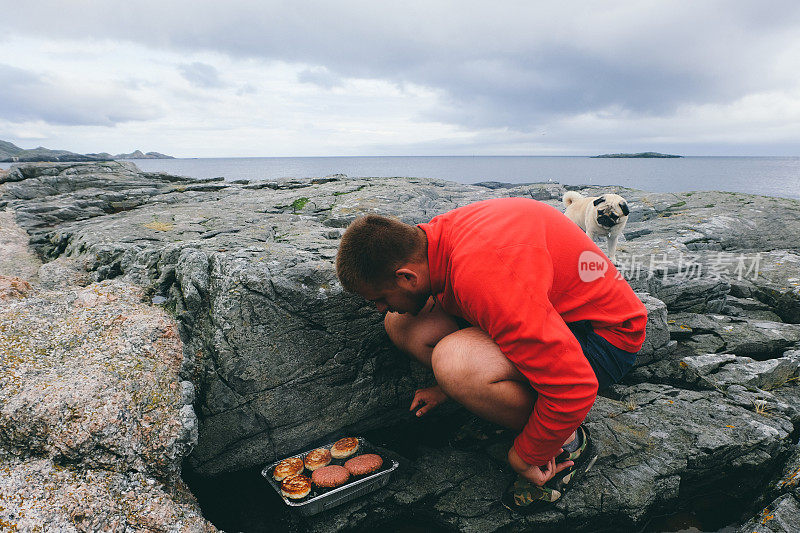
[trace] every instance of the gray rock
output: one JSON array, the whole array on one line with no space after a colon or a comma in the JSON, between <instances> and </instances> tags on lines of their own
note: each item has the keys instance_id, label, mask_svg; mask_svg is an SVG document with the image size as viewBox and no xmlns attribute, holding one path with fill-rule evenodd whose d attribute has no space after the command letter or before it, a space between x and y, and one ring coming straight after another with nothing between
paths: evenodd
<instances>
[{"instance_id":1,"label":"gray rock","mask_svg":"<svg viewBox=\"0 0 800 533\"><path fill-rule=\"evenodd\" d=\"M189 461L200 474L209 475L255 467L329 437L367 431L403 415L415 388L430 382L430 374L394 350L383 332L380 316L362 301L343 292L334 275L333 262L341 230L362 213L380 212L414 224L473 201L502 196L534 196L560 209L561 185L547 184L487 188L426 179L329 177L316 180L284 180L244 184L208 183L135 172L135 167L91 165L15 169L0 201L16 210L16 217L43 256L81 258L96 281L121 276L144 287L148 301L157 295L178 320L184 347L178 379L194 382L197 425L184 407L178 409L185 443L199 437ZM799 256L800 202L726 193L655 194L613 187L584 187L582 193L619 192L633 206L625 239L619 246L620 267L649 309L648 336L637 368L626 381L598 400L588 422L603 451L595 471L550 511L529 517L515 516L497 504L497 496L514 475L494 459L510 441L492 439L473 446L420 451L387 488L307 524L314 532L364 528L413 509L462 531L591 529L604 522L635 529L651 516L709 490L747 480L750 488L764 482L788 454L798 414L798 386L791 380L769 392L760 388L779 384L793 366L785 352L800 342L795 260ZM723 379L728 388L716 390L679 364L688 356L703 356L727 352L735 359L695 360L704 375ZM175 401L185 407L192 393L178 386ZM757 408L755 400L769 402L770 411Z\"/></svg>"},{"instance_id":2,"label":"gray rock","mask_svg":"<svg viewBox=\"0 0 800 533\"><path fill-rule=\"evenodd\" d=\"M798 524L800 524L800 503L797 498L787 494L777 499L755 517L738 529L736 533L794 533L798 531Z\"/></svg>"},{"instance_id":3,"label":"gray rock","mask_svg":"<svg viewBox=\"0 0 800 533\"><path fill-rule=\"evenodd\" d=\"M648 318L645 341L637 357L636 365L642 365L650 363L656 358L662 356L672 350L669 346L670 336L670 331L667 322L667 309L665 303L645 293L640 293L636 293L645 305L648 314Z\"/></svg>"},{"instance_id":4,"label":"gray rock","mask_svg":"<svg viewBox=\"0 0 800 533\"><path fill-rule=\"evenodd\" d=\"M17 222L29 232L33 243L38 245L42 254L57 256L61 250L51 250L52 243L41 234L60 224L132 209L149 201L155 196L179 189L182 183L194 183L194 180L157 174L140 173L133 163L110 161L102 162L13 165L3 186L3 198L0 205L15 210Z\"/></svg>"},{"instance_id":5,"label":"gray rock","mask_svg":"<svg viewBox=\"0 0 800 533\"><path fill-rule=\"evenodd\" d=\"M172 321L162 310L141 305L141 289L110 280L78 290L43 292L0 307L0 368L0 446L22 457L33 455L48 457L57 462L122 472L137 471L159 479L168 484L176 481L180 471L180 460L193 446L190 416L178 410L183 406L177 378L182 356L182 346Z\"/></svg>"},{"instance_id":6,"label":"gray rock","mask_svg":"<svg viewBox=\"0 0 800 533\"><path fill-rule=\"evenodd\" d=\"M599 398L586 421L598 446L600 458L584 480L571 489L551 510L529 516L512 513L499 503L498 496L515 478L507 463L492 458L488 450L495 445L507 452L515 435L505 431L496 436L490 430L488 440L460 442L453 447L424 452L383 491L309 521L309 530L321 532L363 527L385 518L394 507L413 506L415 512L459 531L500 531L513 530L562 531L596 530L605 524L619 531L640 529L652 511L726 487L737 480L751 484L764 480L788 453L791 446L788 437L793 425L780 416L766 416L730 403L723 394L689 391L663 385L642 384L635 386L615 386L619 399Z\"/></svg>"},{"instance_id":7,"label":"gray rock","mask_svg":"<svg viewBox=\"0 0 800 533\"><path fill-rule=\"evenodd\" d=\"M722 314L749 318L753 319L777 322L782 322L780 316L770 310L770 306L753 298L740 298L729 294L726 298L726 304L722 311Z\"/></svg>"},{"instance_id":8,"label":"gray rock","mask_svg":"<svg viewBox=\"0 0 800 533\"><path fill-rule=\"evenodd\" d=\"M684 311L700 313L719 313L724 309L730 286L727 281L710 277L683 277L680 271L672 271L666 267L659 275L636 277L626 276L632 287L638 290L644 290L663 301L671 312L679 312Z\"/></svg>"},{"instance_id":9,"label":"gray rock","mask_svg":"<svg viewBox=\"0 0 800 533\"><path fill-rule=\"evenodd\" d=\"M78 471L42 458L28 458L24 460L0 454L0 503L0 526L7 531L56 531L65 533L99 531L147 531L163 533L184 532L211 533L217 531L202 515L195 499L181 480L175 488L166 487L154 479L137 472L121 473L103 469Z\"/></svg>"},{"instance_id":10,"label":"gray rock","mask_svg":"<svg viewBox=\"0 0 800 533\"><path fill-rule=\"evenodd\" d=\"M767 305L786 322L795 323L800 323L800 254L795 251L774 250L761 254L761 260L759 266L759 276L753 283L752 292L755 298Z\"/></svg>"},{"instance_id":11,"label":"gray rock","mask_svg":"<svg viewBox=\"0 0 800 533\"><path fill-rule=\"evenodd\" d=\"M730 317L722 315L705 315L694 313L675 313L670 315L669 322L672 338L677 340L693 352L699 355L711 352L726 352L758 359L764 359L779 356L786 350L800 342L800 325L739 317Z\"/></svg>"},{"instance_id":12,"label":"gray rock","mask_svg":"<svg viewBox=\"0 0 800 533\"><path fill-rule=\"evenodd\" d=\"M714 354L684 357L682 362L688 372L694 374L715 388L734 384L768 391L780 387L797 376L800 365L800 351L786 352L783 357L762 361L756 361L747 357L740 357L730 354Z\"/></svg>"}]
</instances>

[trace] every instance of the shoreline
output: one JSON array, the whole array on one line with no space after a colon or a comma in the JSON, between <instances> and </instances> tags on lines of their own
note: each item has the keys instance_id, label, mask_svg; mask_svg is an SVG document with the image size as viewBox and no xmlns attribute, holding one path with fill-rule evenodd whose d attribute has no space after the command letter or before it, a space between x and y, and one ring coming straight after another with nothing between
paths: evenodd
<instances>
[{"instance_id":1,"label":"shoreline","mask_svg":"<svg viewBox=\"0 0 800 533\"><path fill-rule=\"evenodd\" d=\"M134 163L141 171L175 175L197 180L220 180L230 183L251 183L281 180L311 179L329 176L344 176L355 179L374 178L436 179L463 185L477 185L492 188L507 188L543 184L555 184L570 188L601 187L674 194L719 192L764 196L780 199L800 200L800 184L796 183L800 174L800 156L686 156L678 159L666 158L671 161L694 160L721 160L785 162L789 160L796 164L796 174L793 166L774 180L750 178L743 174L736 180L714 178L708 188L697 188L705 176L716 175L709 170L695 180L673 178L674 168L666 167L656 170L656 174L647 179L637 178L636 167L625 168L626 161L657 161L656 165L665 158L635 159L631 158L610 159L585 156L476 156L487 159L507 158L514 159L617 161L623 162L619 175L609 175L606 182L595 182L586 179L586 173L577 174L575 169L567 169L575 179L559 180L549 175L537 176L535 170L520 178L500 177L490 178L482 171L471 166L462 173L455 169L441 171L442 176L435 176L437 169L426 168L424 172L403 174L403 168L395 169L384 163L386 159L410 159L406 156L375 156L335 157L186 158L130 160L117 161ZM353 169L342 165L320 165L321 161L336 160L353 161L362 159L373 161L377 164L366 169L374 172L353 173ZM462 162L474 159L469 156L412 156L411 159L458 159ZM20 163L0 163L0 176L12 166ZM264 167L263 162L275 163ZM476 175L467 180L470 172Z\"/></svg>"},{"instance_id":2,"label":"shoreline","mask_svg":"<svg viewBox=\"0 0 800 533\"><path fill-rule=\"evenodd\" d=\"M200 179L223 176L228 181L315 177L342 174L352 177L396 177L400 176L441 179L463 184L492 181L515 184L538 182L557 182L569 186L611 184L653 192L676 193L693 190L717 190L800 199L800 187L797 183L800 172L800 158L687 157L676 159L595 159L590 157L508 156L448 157L444 156L408 157L385 157L283 158L231 158L209 159L145 160L135 162L140 169L189 176Z\"/></svg>"},{"instance_id":3,"label":"shoreline","mask_svg":"<svg viewBox=\"0 0 800 533\"><path fill-rule=\"evenodd\" d=\"M378 212L417 224L451 208L485 199L512 196L530 197L560 209L565 186L549 183L494 189L429 179L366 179L339 177L234 183L141 172L129 161L92 164L25 165L0 187L0 206L22 229L15 234L45 261L31 281L12 281L11 302L0 302L0 310L17 330L48 339L48 320L34 327L16 309L46 301L66 310L112 306L92 326L108 336L144 313L157 313L159 323L150 338L164 338L166 351L153 353L148 344L109 340L92 346L131 346L169 361L176 373L169 377L170 416L128 417L129 423L165 424L179 430L169 456L147 453L115 432L102 433L104 448L78 450L71 463L89 478L107 458L102 450L122 446L130 460L119 466L128 479L150 471L197 491L201 510L227 530L246 530L277 522L287 530L329 533L358 530L415 514L450 530L527 529L587 531L606 526L638 532L653 518L697 501L698 495L730 490L745 503L735 507L741 527L768 507L800 502L786 482L799 467L800 401L800 202L733 193L660 193L625 190L631 213L618 248L619 269L648 310L647 338L632 372L610 394L598 397L586 422L603 453L593 475L571 489L550 511L528 518L511 513L496 500L514 476L502 459L515 435L474 418L450 403L423 421L448 430L435 434L409 415L406 407L416 389L430 385L430 372L414 365L388 343L381 316L367 303L343 292L332 265L343 230L358 214ZM401 465L386 488L311 519L294 517L277 497L270 513L254 513L246 486L221 482L238 471L251 471L313 445L359 434L398 457ZM22 437L9 442L0 437L0 468L8 448L22 458L11 465L18 481L34 466L38 480L60 475L49 464L59 457L28 458L44 439L37 428L64 431L53 421L69 397L42 394L35 365L81 358L76 353L54 358L47 351L20 365L15 350L0 351L18 370L15 379L32 405L48 404L47 411L0 411L0 426L11 424ZM4 505L0 520L14 514L55 527L68 517L40 514L55 506L32 495L24 511ZM135 396L130 412L146 412L156 398ZM94 370L65 380L67 390L91 380ZM98 507L106 500L103 487L89 484ZM218 499L243 503L238 509L209 507ZM65 279L78 283L56 294L48 287ZM149 378L143 373L130 385L138 391ZM94 417L76 402L75 418ZM135 492L145 504L161 496ZM15 406L15 389L1 388ZM431 441L413 438L413 428ZM128 300L138 307L118 307Z\"/></svg>"}]
</instances>

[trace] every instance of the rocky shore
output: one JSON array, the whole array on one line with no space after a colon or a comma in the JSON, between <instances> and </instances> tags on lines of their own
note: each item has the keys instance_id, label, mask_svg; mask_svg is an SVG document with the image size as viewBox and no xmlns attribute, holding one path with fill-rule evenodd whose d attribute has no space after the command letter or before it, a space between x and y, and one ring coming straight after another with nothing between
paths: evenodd
<instances>
[{"instance_id":1,"label":"rocky shore","mask_svg":"<svg viewBox=\"0 0 800 533\"><path fill-rule=\"evenodd\" d=\"M24 531L39 523L70 532L121 526L157 531L212 530L179 474L211 480L256 468L310 445L350 434L368 434L402 465L387 488L310 520L297 517L278 507L271 520L296 531L362 530L410 517L447 530L636 531L658 516L681 510L696 511L713 496L735 504L726 520L746 531L790 531L800 520L800 383L800 201L721 192L654 193L620 188L568 187L590 195L613 191L626 197L632 212L618 251L619 267L650 310L647 341L634 372L597 401L587 421L602 451L595 469L551 510L523 518L500 506L499 494L514 475L501 460L514 435L470 417L455 405L444 406L425 421L412 420L406 411L414 390L431 382L431 374L391 348L376 311L340 289L332 266L342 229L358 215L376 211L416 224L462 204L500 196L526 196L558 206L566 188L558 184L465 185L429 179L324 177L319 179L248 182L203 181L143 172L126 162L19 165L0 178L0 395L0 524ZM432 439L425 428L448 428L448 438Z\"/></svg>"}]
</instances>

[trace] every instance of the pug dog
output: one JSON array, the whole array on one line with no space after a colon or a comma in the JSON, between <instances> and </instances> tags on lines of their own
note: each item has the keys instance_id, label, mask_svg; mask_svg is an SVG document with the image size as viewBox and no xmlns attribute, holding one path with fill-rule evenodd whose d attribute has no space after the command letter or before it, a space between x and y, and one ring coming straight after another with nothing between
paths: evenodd
<instances>
[{"instance_id":1,"label":"pug dog","mask_svg":"<svg viewBox=\"0 0 800 533\"><path fill-rule=\"evenodd\" d=\"M601 235L607 237L608 255L609 259L614 263L618 238L626 224L629 212L628 204L624 198L616 194L606 194L596 197L585 197L574 191L564 193L563 202L566 209L564 214L579 225L591 239Z\"/></svg>"}]
</instances>

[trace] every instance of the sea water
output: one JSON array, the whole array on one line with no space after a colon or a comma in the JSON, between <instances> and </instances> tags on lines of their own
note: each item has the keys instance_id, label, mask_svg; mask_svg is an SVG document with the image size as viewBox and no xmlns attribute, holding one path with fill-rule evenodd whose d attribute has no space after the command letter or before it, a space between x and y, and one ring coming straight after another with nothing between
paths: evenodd
<instances>
[{"instance_id":1,"label":"sea water","mask_svg":"<svg viewBox=\"0 0 800 533\"><path fill-rule=\"evenodd\" d=\"M491 156L459 157L297 157L275 158L213 158L134 161L142 170L166 172L200 178L223 177L228 180L243 179L255 180L294 177L304 178L346 173L350 177L392 177L397 176L438 178L467 184L485 181L520 183L555 181L564 184L616 185L656 192L678 192L698 190L717 190L786 197L800 199L800 157L690 157L670 159L619 159L615 158Z\"/></svg>"},{"instance_id":2,"label":"sea water","mask_svg":"<svg viewBox=\"0 0 800 533\"><path fill-rule=\"evenodd\" d=\"M142 170L163 172L199 178L223 177L227 180L247 179L252 180L319 177L334 174L345 174L352 177L393 177L397 176L437 178L466 184L487 181L514 183L546 182L550 181L573 185L615 185L657 192L677 192L701 190L720 190L800 199L800 157L690 157L665 159L645 158L539 157L535 156L398 156L394 157L288 157L148 159L132 161ZM8 168L10 164L0 164L0 168Z\"/></svg>"}]
</instances>

